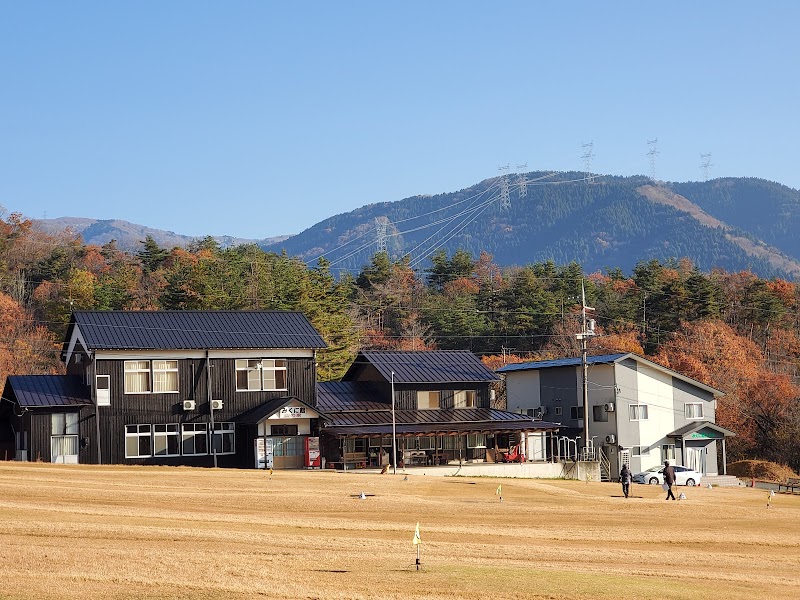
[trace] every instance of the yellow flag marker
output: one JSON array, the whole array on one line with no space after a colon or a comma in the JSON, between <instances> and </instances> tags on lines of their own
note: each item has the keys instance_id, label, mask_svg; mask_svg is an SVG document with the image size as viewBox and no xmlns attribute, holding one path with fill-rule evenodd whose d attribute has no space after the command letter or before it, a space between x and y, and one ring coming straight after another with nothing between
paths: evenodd
<instances>
[{"instance_id":1,"label":"yellow flag marker","mask_svg":"<svg viewBox=\"0 0 800 600\"><path fill-rule=\"evenodd\" d=\"M499 496L500 502L504 501L503 500L502 495L502 486L501 484L497 487L496 491L496 495Z\"/></svg>"},{"instance_id":2,"label":"yellow flag marker","mask_svg":"<svg viewBox=\"0 0 800 600\"><path fill-rule=\"evenodd\" d=\"M416 570L419 571L420 567L420 550L421 540L419 528L419 523L417 523L413 539L413 545L416 546Z\"/></svg>"}]
</instances>

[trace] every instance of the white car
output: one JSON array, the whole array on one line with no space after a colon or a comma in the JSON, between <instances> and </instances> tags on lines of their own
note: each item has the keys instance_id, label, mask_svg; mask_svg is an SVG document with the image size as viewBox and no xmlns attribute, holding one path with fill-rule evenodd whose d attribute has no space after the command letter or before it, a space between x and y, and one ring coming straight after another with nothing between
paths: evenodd
<instances>
[{"instance_id":1,"label":"white car","mask_svg":"<svg viewBox=\"0 0 800 600\"><path fill-rule=\"evenodd\" d=\"M660 485L664 483L663 473L664 465L651 467L651 468L643 472L637 473L632 476L632 481L636 483L655 485ZM681 466L673 465L676 477L676 485L696 486L700 485L702 474L694 470Z\"/></svg>"}]
</instances>

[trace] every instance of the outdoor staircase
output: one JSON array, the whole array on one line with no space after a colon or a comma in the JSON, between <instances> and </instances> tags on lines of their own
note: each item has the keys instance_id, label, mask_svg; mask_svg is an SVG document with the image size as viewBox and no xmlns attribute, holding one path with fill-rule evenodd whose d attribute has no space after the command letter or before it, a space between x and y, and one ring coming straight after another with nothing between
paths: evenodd
<instances>
[{"instance_id":1,"label":"outdoor staircase","mask_svg":"<svg viewBox=\"0 0 800 600\"><path fill-rule=\"evenodd\" d=\"M604 453L601 448L598 448L598 457L600 464L600 473L601 481L608 482L612 481L610 469L610 462L608 458Z\"/></svg>"},{"instance_id":2,"label":"outdoor staircase","mask_svg":"<svg viewBox=\"0 0 800 600\"><path fill-rule=\"evenodd\" d=\"M713 486L722 487L737 487L742 485L739 479L732 475L704 475L701 479L701 486L705 487L709 484Z\"/></svg>"}]
</instances>

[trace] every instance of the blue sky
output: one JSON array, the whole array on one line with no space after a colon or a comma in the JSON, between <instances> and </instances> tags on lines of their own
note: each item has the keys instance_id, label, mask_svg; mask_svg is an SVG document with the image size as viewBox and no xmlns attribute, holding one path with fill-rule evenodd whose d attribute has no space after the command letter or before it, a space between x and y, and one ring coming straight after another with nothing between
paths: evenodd
<instances>
[{"instance_id":1,"label":"blue sky","mask_svg":"<svg viewBox=\"0 0 800 600\"><path fill-rule=\"evenodd\" d=\"M582 143L594 142L594 172L626 175L650 173L647 140L658 138L657 178L678 181L702 179L700 154L711 153L711 176L759 176L799 189L800 101L796 34L800 3L790 2L414 2L23 2L0 0L0 205L34 218L68 216L122 219L188 235L231 235L254 238L299 232L329 216L371 203L457 190L497 174L497 165L528 163L528 170L583 170Z\"/></svg>"}]
</instances>

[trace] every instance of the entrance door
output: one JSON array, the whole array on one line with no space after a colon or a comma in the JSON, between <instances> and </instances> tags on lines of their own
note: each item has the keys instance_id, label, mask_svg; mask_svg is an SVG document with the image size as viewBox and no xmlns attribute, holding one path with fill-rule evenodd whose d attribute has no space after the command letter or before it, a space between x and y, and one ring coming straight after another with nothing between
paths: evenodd
<instances>
[{"instance_id":1,"label":"entrance door","mask_svg":"<svg viewBox=\"0 0 800 600\"><path fill-rule=\"evenodd\" d=\"M52 413L51 418L51 462L56 463L60 463L77 464L79 444L78 439L78 413Z\"/></svg>"},{"instance_id":2,"label":"entrance door","mask_svg":"<svg viewBox=\"0 0 800 600\"><path fill-rule=\"evenodd\" d=\"M705 475L706 473L706 448L704 447L699 448L688 446L685 448L686 454L686 461L684 466Z\"/></svg>"}]
</instances>

